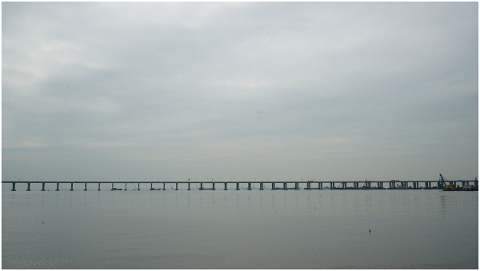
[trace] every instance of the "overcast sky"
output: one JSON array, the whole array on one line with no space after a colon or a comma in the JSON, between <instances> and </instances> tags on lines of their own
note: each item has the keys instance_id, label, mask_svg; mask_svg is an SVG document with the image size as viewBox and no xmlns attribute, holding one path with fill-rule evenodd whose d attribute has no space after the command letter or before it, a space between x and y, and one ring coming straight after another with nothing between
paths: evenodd
<instances>
[{"instance_id":1,"label":"overcast sky","mask_svg":"<svg viewBox=\"0 0 480 271\"><path fill-rule=\"evenodd\" d=\"M437 180L439 172L450 180L473 179L478 173L478 3L13 3L3 2L2 7L2 155L3 179L42 180L186 180L308 180Z\"/></svg>"}]
</instances>

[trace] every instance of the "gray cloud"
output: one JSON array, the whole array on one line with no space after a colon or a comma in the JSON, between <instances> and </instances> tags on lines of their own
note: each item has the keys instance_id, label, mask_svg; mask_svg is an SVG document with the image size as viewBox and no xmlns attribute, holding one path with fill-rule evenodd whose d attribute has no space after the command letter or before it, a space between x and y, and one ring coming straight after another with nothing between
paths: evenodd
<instances>
[{"instance_id":1,"label":"gray cloud","mask_svg":"<svg viewBox=\"0 0 480 271\"><path fill-rule=\"evenodd\" d=\"M129 178L179 178L186 175L209 179L218 176L237 178L312 178L349 180L366 179L435 179L439 172L452 178L472 179L478 172L478 17L477 3L71 3L3 3L3 177L44 178Z\"/></svg>"}]
</instances>

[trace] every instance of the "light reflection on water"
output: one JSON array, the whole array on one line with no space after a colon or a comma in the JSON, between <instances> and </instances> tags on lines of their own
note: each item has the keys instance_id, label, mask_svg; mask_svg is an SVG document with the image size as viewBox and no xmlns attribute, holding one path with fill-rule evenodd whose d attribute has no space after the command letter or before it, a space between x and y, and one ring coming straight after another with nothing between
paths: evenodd
<instances>
[{"instance_id":1,"label":"light reflection on water","mask_svg":"<svg viewBox=\"0 0 480 271\"><path fill-rule=\"evenodd\" d=\"M162 191L30 191L2 191L3 268L192 268L402 268L478 268L478 192L406 191L365 191L271 190ZM440 251L445 252L449 257L440 257Z\"/></svg>"}]
</instances>

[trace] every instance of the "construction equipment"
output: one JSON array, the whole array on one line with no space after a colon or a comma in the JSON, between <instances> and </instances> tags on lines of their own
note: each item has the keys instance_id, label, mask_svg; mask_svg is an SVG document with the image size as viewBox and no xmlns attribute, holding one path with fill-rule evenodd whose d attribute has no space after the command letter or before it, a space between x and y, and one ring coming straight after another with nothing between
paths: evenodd
<instances>
[{"instance_id":1,"label":"construction equipment","mask_svg":"<svg viewBox=\"0 0 480 271\"><path fill-rule=\"evenodd\" d=\"M451 184L447 184L448 180L440 174L439 185L440 183L439 188L445 191L451 190L455 190L455 185Z\"/></svg>"}]
</instances>

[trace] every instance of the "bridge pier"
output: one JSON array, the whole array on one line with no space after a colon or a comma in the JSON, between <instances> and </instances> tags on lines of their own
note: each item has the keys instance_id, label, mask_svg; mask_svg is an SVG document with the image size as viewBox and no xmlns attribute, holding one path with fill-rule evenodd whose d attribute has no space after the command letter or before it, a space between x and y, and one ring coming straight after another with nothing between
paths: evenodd
<instances>
[{"instance_id":1,"label":"bridge pier","mask_svg":"<svg viewBox=\"0 0 480 271\"><path fill-rule=\"evenodd\" d=\"M323 183L330 184L332 189L359 189L364 188L369 189L383 189L387 188L394 189L432 189L437 181L408 181L392 180L390 181L333 181L328 181L324 182L316 181L302 181L284 182L280 181L274 182L270 182L272 190L296 190L303 189L310 190L314 189L323 190ZM31 184L41 184L41 191L47 191L46 186L47 183L56 183L56 191L60 191L59 187L60 183L51 181L47 182L43 181L37 182L19 182L27 184L26 191L32 191ZM470 184L478 186L478 181L457 180L455 181L447 181L448 184L461 187L468 187ZM248 185L247 190L253 190L255 182L259 184L259 190L269 189L267 187L269 182L263 182L259 181L251 182L241 182ZM65 185L70 183L69 191L74 191L74 184L84 183L84 191L88 191L88 183L93 183L95 182L81 181L64 181ZM200 190L216 190L217 183L221 188L222 182L212 182L208 181L205 183L212 183L212 188L205 188L203 182L198 182L200 185ZM223 189L219 188L221 190L229 190L228 187L229 183L236 183L236 190L240 190L240 182L229 182L223 181ZM16 186L17 182L5 182L12 184L11 191L16 191ZM175 183L175 190L179 190L179 184L184 182L178 182L172 181L171 184ZM162 182L150 182L150 190L162 190L153 188L153 183L157 183L161 184ZM128 182L120 182L124 184L126 192L128 187ZM188 186L188 190L191 190L191 182L186 182ZM98 182L98 191L101 191L101 182ZM305 188L300 187L300 183L306 183ZM163 190L166 190L166 183L163 182ZM142 182L138 183L138 191L142 183ZM112 183L112 189L116 189L114 183ZM312 185L312 184L317 182L318 186ZM351 182L352 186L347 185ZM148 182L144 182L143 184L148 184ZM421 183L425 183L424 187Z\"/></svg>"},{"instance_id":2,"label":"bridge pier","mask_svg":"<svg viewBox=\"0 0 480 271\"><path fill-rule=\"evenodd\" d=\"M138 186L137 190L140 190L140 183L137 183Z\"/></svg>"}]
</instances>

